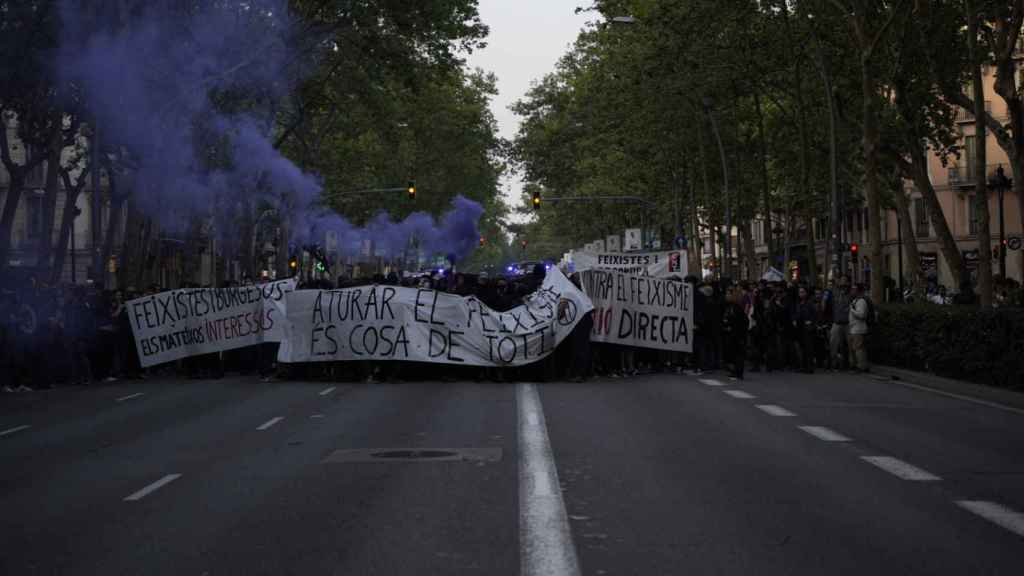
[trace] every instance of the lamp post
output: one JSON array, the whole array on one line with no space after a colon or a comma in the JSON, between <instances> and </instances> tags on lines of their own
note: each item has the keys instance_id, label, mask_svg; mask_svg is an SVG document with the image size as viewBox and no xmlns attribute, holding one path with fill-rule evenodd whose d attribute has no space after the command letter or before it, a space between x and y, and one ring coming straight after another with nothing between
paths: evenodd
<instances>
[{"instance_id":1,"label":"lamp post","mask_svg":"<svg viewBox=\"0 0 1024 576\"><path fill-rule=\"evenodd\" d=\"M995 174L989 178L988 185L990 189L994 189L997 193L999 213L999 270L1000 276L1005 282L1006 274L1006 246L1004 212L1004 194L1012 185L1012 179L1006 178L1002 165L998 165ZM980 249L978 254L984 254Z\"/></svg>"},{"instance_id":2,"label":"lamp post","mask_svg":"<svg viewBox=\"0 0 1024 576\"><path fill-rule=\"evenodd\" d=\"M900 296L902 299L904 288L903 255L902 223L898 210L896 211L897 221L897 236L898 248L897 252L898 256L898 266L899 284Z\"/></svg>"},{"instance_id":3,"label":"lamp post","mask_svg":"<svg viewBox=\"0 0 1024 576\"><path fill-rule=\"evenodd\" d=\"M702 104L705 112L709 118L719 151L723 174L723 191L725 202L725 217L726 233L724 245L725 261L723 270L727 273L728 277L732 278L732 266L731 231L732 225L730 196L729 193L729 177L725 151L718 127L716 119L713 112L713 98L706 96L702 100Z\"/></svg>"}]
</instances>

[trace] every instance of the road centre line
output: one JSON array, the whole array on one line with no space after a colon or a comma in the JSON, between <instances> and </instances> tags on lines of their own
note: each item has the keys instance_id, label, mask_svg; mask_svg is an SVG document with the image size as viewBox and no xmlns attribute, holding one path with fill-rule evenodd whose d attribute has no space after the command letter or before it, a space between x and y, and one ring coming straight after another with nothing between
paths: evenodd
<instances>
[{"instance_id":1,"label":"road centre line","mask_svg":"<svg viewBox=\"0 0 1024 576\"><path fill-rule=\"evenodd\" d=\"M319 393L320 396L326 396L332 393L337 388L332 386L332 387L327 388Z\"/></svg>"},{"instance_id":2,"label":"road centre line","mask_svg":"<svg viewBox=\"0 0 1024 576\"><path fill-rule=\"evenodd\" d=\"M795 417L796 414L780 406L768 404L763 405L756 405L757 408L773 416L780 417Z\"/></svg>"},{"instance_id":3,"label":"road centre line","mask_svg":"<svg viewBox=\"0 0 1024 576\"><path fill-rule=\"evenodd\" d=\"M285 418L278 416L280 417L275 417L269 420L258 427L257 430L262 431L268 429L284 419Z\"/></svg>"},{"instance_id":4,"label":"road centre line","mask_svg":"<svg viewBox=\"0 0 1024 576\"><path fill-rule=\"evenodd\" d=\"M183 475L175 473L176 474L169 474L132 494L125 498L124 501L136 501L140 500L149 494L174 481L181 477Z\"/></svg>"},{"instance_id":5,"label":"road centre line","mask_svg":"<svg viewBox=\"0 0 1024 576\"><path fill-rule=\"evenodd\" d=\"M519 519L520 541L520 573L524 576L578 576L580 571L558 479L556 466L550 444L540 398L534 384L522 383L517 386L519 458Z\"/></svg>"},{"instance_id":6,"label":"road centre line","mask_svg":"<svg viewBox=\"0 0 1024 576\"><path fill-rule=\"evenodd\" d=\"M797 426L802 430L815 437L821 440L829 442L849 442L850 438L844 436L828 428L820 426Z\"/></svg>"},{"instance_id":7,"label":"road centre line","mask_svg":"<svg viewBox=\"0 0 1024 576\"><path fill-rule=\"evenodd\" d=\"M27 429L31 427L30 425L21 425L1 431L0 432L0 437L12 434Z\"/></svg>"},{"instance_id":8,"label":"road centre line","mask_svg":"<svg viewBox=\"0 0 1024 576\"><path fill-rule=\"evenodd\" d=\"M116 399L117 402L122 402L131 399L143 396L145 394L141 392L138 393L136 393L121 397Z\"/></svg>"},{"instance_id":9,"label":"road centre line","mask_svg":"<svg viewBox=\"0 0 1024 576\"><path fill-rule=\"evenodd\" d=\"M756 398L756 396L741 390L723 390L724 393L729 395L735 398L742 399L752 399Z\"/></svg>"},{"instance_id":10,"label":"road centre line","mask_svg":"<svg viewBox=\"0 0 1024 576\"><path fill-rule=\"evenodd\" d=\"M714 379L698 379L698 382L710 386L726 386L726 384L718 380Z\"/></svg>"},{"instance_id":11,"label":"road centre line","mask_svg":"<svg viewBox=\"0 0 1024 576\"><path fill-rule=\"evenodd\" d=\"M887 456L861 456L862 459L904 480L911 481L939 481L941 478L922 469L893 457Z\"/></svg>"},{"instance_id":12,"label":"road centre line","mask_svg":"<svg viewBox=\"0 0 1024 576\"><path fill-rule=\"evenodd\" d=\"M1020 536L1024 536L1024 514L1015 511L999 504L987 501L981 501L961 500L956 502L959 506L1004 528L1015 533Z\"/></svg>"}]
</instances>

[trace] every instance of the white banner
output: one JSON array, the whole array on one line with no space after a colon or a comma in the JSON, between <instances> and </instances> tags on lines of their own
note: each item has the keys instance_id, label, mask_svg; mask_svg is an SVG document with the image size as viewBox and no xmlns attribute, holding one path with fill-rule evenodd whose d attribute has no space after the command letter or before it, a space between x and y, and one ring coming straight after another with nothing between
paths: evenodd
<instances>
[{"instance_id":1,"label":"white banner","mask_svg":"<svg viewBox=\"0 0 1024 576\"><path fill-rule=\"evenodd\" d=\"M688 273L688 265L687 254L685 250L673 250L675 251L640 253L607 253L577 252L573 254L574 270L578 272L593 269L615 270L635 275L661 277L678 276L683 279Z\"/></svg>"},{"instance_id":2,"label":"white banner","mask_svg":"<svg viewBox=\"0 0 1024 576\"><path fill-rule=\"evenodd\" d=\"M219 289L182 289L164 292L132 300L125 303L141 365L146 367L191 356L233 349L266 342L279 342L285 335L285 295L295 289L296 282L295 278L258 285Z\"/></svg>"},{"instance_id":3,"label":"white banner","mask_svg":"<svg viewBox=\"0 0 1024 576\"><path fill-rule=\"evenodd\" d=\"M539 360L551 353L594 305L555 267L547 273L541 288L528 296L524 304L506 312L495 312L474 297L463 297L434 290L375 285L338 290L306 290L293 292L287 296L288 334L279 351L278 360L284 362L301 362L355 360L396 360L486 366L519 366Z\"/></svg>"},{"instance_id":4,"label":"white banner","mask_svg":"<svg viewBox=\"0 0 1024 576\"><path fill-rule=\"evenodd\" d=\"M581 274L584 291L594 304L594 321L591 341L611 343L673 351L692 352L693 322L693 308L692 285L686 282L623 274L619 271L587 270Z\"/></svg>"}]
</instances>

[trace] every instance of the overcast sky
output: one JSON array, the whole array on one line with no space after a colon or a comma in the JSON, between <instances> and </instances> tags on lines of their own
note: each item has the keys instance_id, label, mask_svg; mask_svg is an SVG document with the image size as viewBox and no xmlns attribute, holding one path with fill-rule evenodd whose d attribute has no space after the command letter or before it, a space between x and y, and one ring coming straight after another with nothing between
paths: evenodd
<instances>
[{"instance_id":1,"label":"overcast sky","mask_svg":"<svg viewBox=\"0 0 1024 576\"><path fill-rule=\"evenodd\" d=\"M479 9L482 19L490 28L487 47L468 56L468 64L497 74L499 94L492 102L491 107L497 120L501 136L511 139L515 135L519 119L507 107L526 93L532 83L553 70L558 59L567 51L588 18L594 18L594 13L575 15L576 6L590 6L586 0L479 0ZM508 178L504 187L507 202L513 206L518 203L522 186L518 179Z\"/></svg>"}]
</instances>

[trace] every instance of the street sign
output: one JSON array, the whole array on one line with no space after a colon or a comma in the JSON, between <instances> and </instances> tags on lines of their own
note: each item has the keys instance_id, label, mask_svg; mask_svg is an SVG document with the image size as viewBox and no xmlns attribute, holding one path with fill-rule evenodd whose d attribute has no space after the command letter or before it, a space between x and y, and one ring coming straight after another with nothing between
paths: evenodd
<instances>
[{"instance_id":1,"label":"street sign","mask_svg":"<svg viewBox=\"0 0 1024 576\"><path fill-rule=\"evenodd\" d=\"M1010 237L1007 241L1007 247L1011 250L1017 250L1021 249L1022 245L1022 241L1021 237Z\"/></svg>"}]
</instances>

